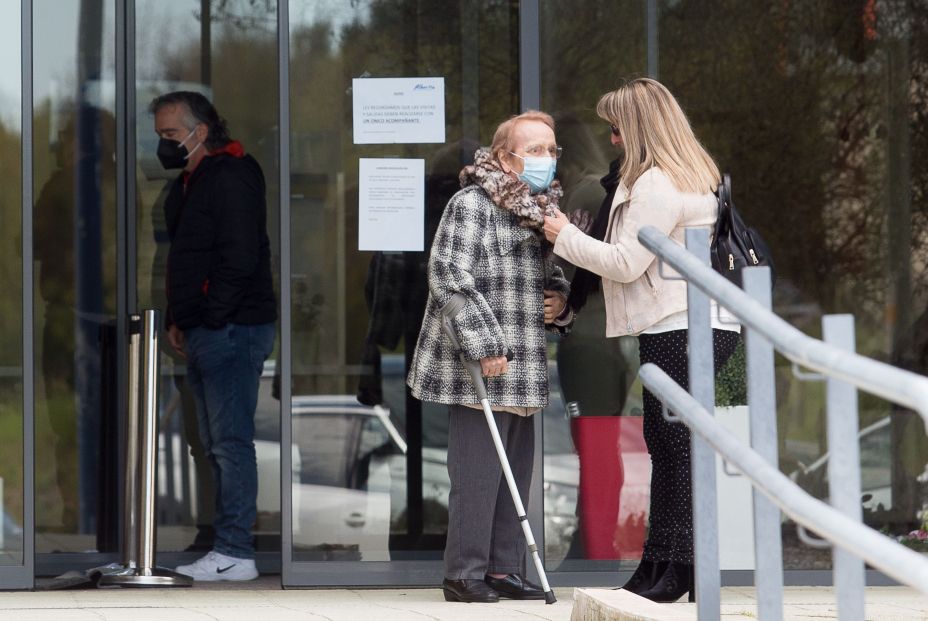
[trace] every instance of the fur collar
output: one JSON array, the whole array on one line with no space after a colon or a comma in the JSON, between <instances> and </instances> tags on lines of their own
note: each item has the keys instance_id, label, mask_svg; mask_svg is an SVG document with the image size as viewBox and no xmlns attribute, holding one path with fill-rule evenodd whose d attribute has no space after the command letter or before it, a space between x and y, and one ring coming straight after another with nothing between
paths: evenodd
<instances>
[{"instance_id":1,"label":"fur collar","mask_svg":"<svg viewBox=\"0 0 928 621\"><path fill-rule=\"evenodd\" d=\"M497 206L510 212L515 215L521 227L535 230L540 233L543 229L545 215L552 214L563 194L559 181L555 180L547 189L537 194L531 194L527 184L505 173L486 148L480 148L475 154L475 163L462 169L459 178L462 187L475 184L484 189Z\"/></svg>"}]
</instances>

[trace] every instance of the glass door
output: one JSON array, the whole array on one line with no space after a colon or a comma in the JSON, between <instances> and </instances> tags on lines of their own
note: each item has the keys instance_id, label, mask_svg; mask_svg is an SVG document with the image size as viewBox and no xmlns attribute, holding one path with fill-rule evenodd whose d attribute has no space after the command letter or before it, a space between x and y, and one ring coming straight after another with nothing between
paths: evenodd
<instances>
[{"instance_id":1,"label":"glass door","mask_svg":"<svg viewBox=\"0 0 928 621\"><path fill-rule=\"evenodd\" d=\"M336 584L435 584L439 579L447 525L447 410L412 399L405 384L406 371L416 342L427 296L426 265L431 240L448 199L459 189L458 174L479 145L489 144L497 124L519 110L519 15L518 4L476 0L355 2L288 0L289 75L289 125L289 219L289 292L282 297L289 313L291 365L284 384L292 407L284 413L284 438L291 437L284 491L283 585ZM410 191L424 193L424 213L405 230L379 228L360 216L360 194L373 178L372 167L395 165L411 172ZM426 116L419 119L431 128L421 134L408 125L396 131L394 121L415 108L386 108L363 127L352 118L361 90L374 93L372 102L395 96L393 90L377 95L377 78L409 78L408 88L431 92L445 118L437 129ZM404 243L392 243L398 235L409 238Z\"/></svg>"},{"instance_id":2,"label":"glass door","mask_svg":"<svg viewBox=\"0 0 928 621\"><path fill-rule=\"evenodd\" d=\"M117 552L119 511L117 482L119 445L118 422L119 376L117 358L120 284L117 275L119 258L116 93L116 2L112 0L34 0L31 26L34 87L29 111L33 135L31 157L31 205L34 263L32 348L36 381L31 396L35 405L36 521L36 549L38 553Z\"/></svg>"},{"instance_id":3,"label":"glass door","mask_svg":"<svg viewBox=\"0 0 928 621\"><path fill-rule=\"evenodd\" d=\"M35 389L27 389L26 402L35 404L35 459L38 471L35 499L40 573L55 575L67 570L100 565L118 559L121 512L120 457L126 389L124 336L128 313L149 307L164 311L165 260L168 244L162 206L166 186L177 176L162 169L155 155L157 140L148 106L155 96L176 90L200 91L212 100L228 123L231 133L261 165L267 179L269 238L278 240L276 2L247 0L34 0L35 18L27 25L33 41L35 91L25 115L34 139L28 162L34 199L28 199L35 267L25 270L16 251L18 222L3 214L1 235L11 237L0 249L11 254L0 267L34 275L34 311L20 316L1 307L0 336L29 334L27 353L34 352ZM172 356L162 334L158 500L159 564L171 566L190 561L211 548L213 489L211 472L200 445L182 360ZM278 570L280 501L279 402L273 395L275 354L264 370L257 417L260 490L256 532L261 569ZM14 364L0 360L0 397L0 436L6 445L19 446L13 425L18 388ZM16 525L22 472L6 467L17 456L10 450L0 461L0 475L5 481L4 524ZM18 116L0 117L9 144L19 143ZM10 62L19 55L19 38L11 31L1 44ZM11 105L19 94L0 81L0 96ZM2 304L16 304L15 286L6 283ZM5 206L17 185L6 183L0 193ZM3 341L1 353L12 360L19 350ZM13 9L3 9L7 27L19 21ZM7 142L0 141L0 156L12 165ZM274 266L280 263L276 242L271 249Z\"/></svg>"},{"instance_id":4,"label":"glass door","mask_svg":"<svg viewBox=\"0 0 928 621\"><path fill-rule=\"evenodd\" d=\"M156 155L158 140L149 106L155 97L174 91L196 91L206 96L226 121L231 135L261 165L267 184L267 221L273 273L277 282L280 260L279 241L277 11L276 1L135 0L134 5L134 43L131 109L134 113L131 187L135 197L134 275L138 308L166 309L165 282L169 242L163 206L169 187L181 171L163 169ZM212 469L199 438L194 400L186 380L186 365L162 337L159 525L158 548L164 565L190 562L212 548L215 488ZM276 572L279 566L280 534L280 408L275 352L266 363L260 386L256 422L256 449L258 473L257 523L253 526L259 570Z\"/></svg>"}]
</instances>

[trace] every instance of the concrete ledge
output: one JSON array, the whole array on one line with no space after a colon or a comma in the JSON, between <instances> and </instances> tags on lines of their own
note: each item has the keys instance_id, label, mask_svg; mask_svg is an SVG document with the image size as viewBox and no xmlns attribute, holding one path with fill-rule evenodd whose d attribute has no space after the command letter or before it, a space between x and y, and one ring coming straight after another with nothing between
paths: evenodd
<instances>
[{"instance_id":1,"label":"concrete ledge","mask_svg":"<svg viewBox=\"0 0 928 621\"><path fill-rule=\"evenodd\" d=\"M681 606L656 603L625 590L577 588L574 592L574 603L570 621L698 621L694 606Z\"/></svg>"}]
</instances>

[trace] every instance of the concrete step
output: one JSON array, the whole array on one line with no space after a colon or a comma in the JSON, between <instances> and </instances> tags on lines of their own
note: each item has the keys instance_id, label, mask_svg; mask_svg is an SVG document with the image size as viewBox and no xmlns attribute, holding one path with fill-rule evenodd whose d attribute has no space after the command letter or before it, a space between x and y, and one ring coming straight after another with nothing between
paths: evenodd
<instances>
[{"instance_id":1,"label":"concrete step","mask_svg":"<svg viewBox=\"0 0 928 621\"><path fill-rule=\"evenodd\" d=\"M697 621L695 605L669 604L658 604L628 591L622 590L583 588L577 588L574 592L574 605L570 621Z\"/></svg>"},{"instance_id":2,"label":"concrete step","mask_svg":"<svg viewBox=\"0 0 928 621\"><path fill-rule=\"evenodd\" d=\"M697 605L687 603L657 604L626 591L588 588L574 589L574 604L570 621L697 621ZM865 590L865 618L869 621L928 621L928 596L908 587L871 587ZM783 594L783 621L812 621L837 620L836 593L832 587L785 587ZM758 617L756 593L752 587L724 587L721 592L721 621L755 621Z\"/></svg>"}]
</instances>

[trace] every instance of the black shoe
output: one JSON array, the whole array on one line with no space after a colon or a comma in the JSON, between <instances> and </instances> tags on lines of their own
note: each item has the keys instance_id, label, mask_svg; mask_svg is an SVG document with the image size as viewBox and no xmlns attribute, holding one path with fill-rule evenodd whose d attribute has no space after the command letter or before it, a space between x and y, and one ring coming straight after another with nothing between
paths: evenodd
<instances>
[{"instance_id":1,"label":"black shoe","mask_svg":"<svg viewBox=\"0 0 928 621\"><path fill-rule=\"evenodd\" d=\"M618 588L638 594L648 590L654 585L665 570L668 564L667 562L660 562L656 563L652 561L642 560L629 580L623 586Z\"/></svg>"},{"instance_id":2,"label":"black shoe","mask_svg":"<svg viewBox=\"0 0 928 621\"><path fill-rule=\"evenodd\" d=\"M491 588L482 580L473 579L455 580L444 579L442 584L445 600L451 602L484 603L494 603L499 601L499 596L497 592Z\"/></svg>"},{"instance_id":3,"label":"black shoe","mask_svg":"<svg viewBox=\"0 0 928 621\"><path fill-rule=\"evenodd\" d=\"M684 594L689 593L689 601L695 601L694 580L694 570L693 565L676 563L671 562L652 588L640 593L640 596L656 602L664 603L675 602Z\"/></svg>"},{"instance_id":4,"label":"black shoe","mask_svg":"<svg viewBox=\"0 0 928 621\"><path fill-rule=\"evenodd\" d=\"M545 594L542 588L529 582L516 574L509 574L503 578L497 578L487 575L484 582L502 597L520 600L528 600L545 599Z\"/></svg>"}]
</instances>

